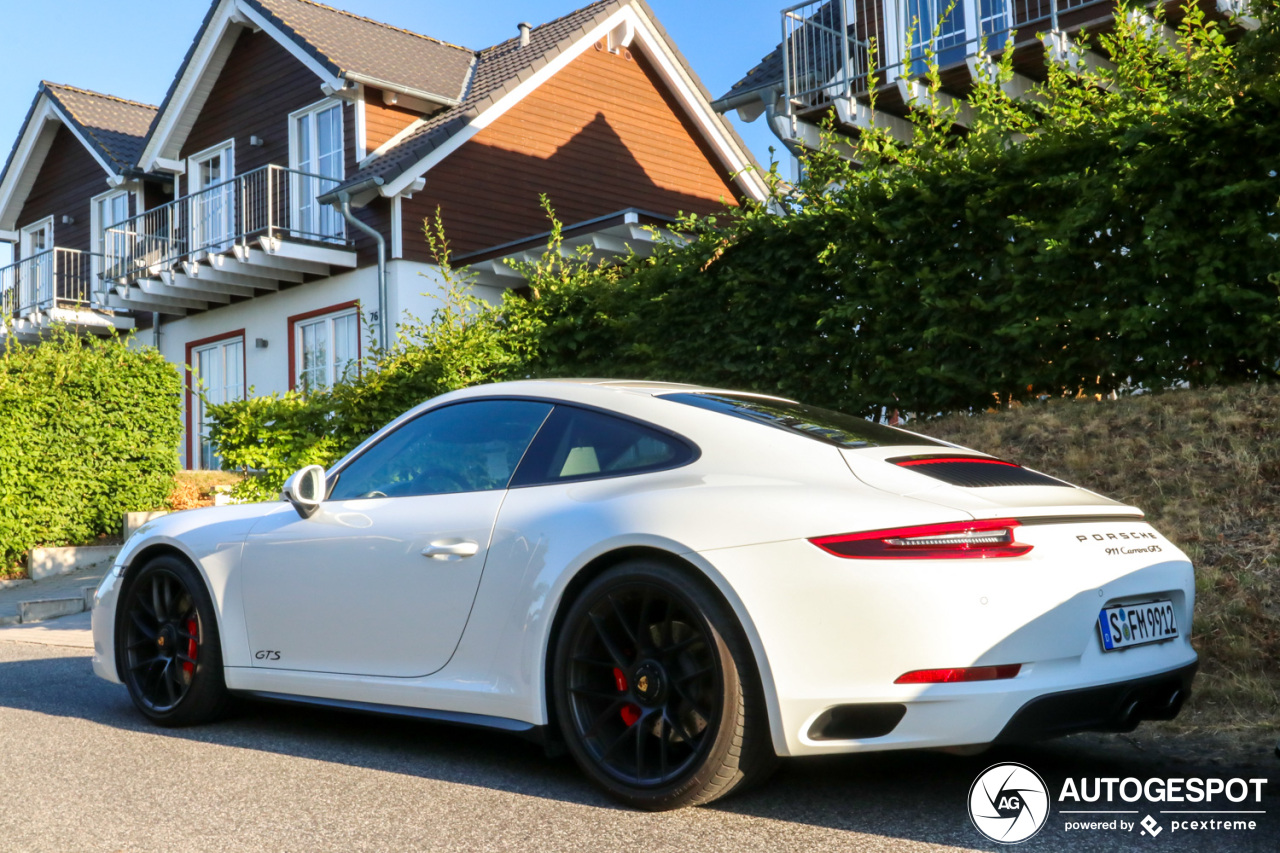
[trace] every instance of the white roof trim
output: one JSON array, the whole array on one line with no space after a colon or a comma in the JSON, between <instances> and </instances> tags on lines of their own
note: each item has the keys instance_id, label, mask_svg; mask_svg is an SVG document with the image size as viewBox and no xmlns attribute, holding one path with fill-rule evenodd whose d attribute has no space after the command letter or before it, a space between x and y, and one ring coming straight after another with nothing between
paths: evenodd
<instances>
[{"instance_id":1,"label":"white roof trim","mask_svg":"<svg viewBox=\"0 0 1280 853\"><path fill-rule=\"evenodd\" d=\"M119 170L105 160L61 107L47 92L42 92L17 144L10 168L0 189L0 230L13 230L21 208L32 189L56 132L56 124L60 124L71 132L86 150L103 169L108 179L119 174Z\"/></svg>"},{"instance_id":2,"label":"white roof trim","mask_svg":"<svg viewBox=\"0 0 1280 853\"><path fill-rule=\"evenodd\" d=\"M453 98L384 80L373 76L347 70L345 74L346 79L356 83L403 95L413 97L430 103L447 107L456 106L461 102L458 98Z\"/></svg>"},{"instance_id":3,"label":"white roof trim","mask_svg":"<svg viewBox=\"0 0 1280 853\"><path fill-rule=\"evenodd\" d=\"M156 171L160 160L177 160L183 144L217 79L234 44L234 27L245 26L263 30L318 77L322 83L340 89L343 83L318 61L304 51L291 39L243 0L221 0L164 110L158 118L156 126L139 159L139 166L144 171Z\"/></svg>"},{"instance_id":4,"label":"white roof trim","mask_svg":"<svg viewBox=\"0 0 1280 853\"><path fill-rule=\"evenodd\" d=\"M628 4L611 15L537 72L522 82L474 119L469 125L451 137L381 189L383 196L395 196L508 111L515 105L582 54L591 46L621 26L631 25L661 73L663 78L679 96L682 103L711 143L738 184L753 198L762 201L768 196L764 181L754 170L743 171L751 162L750 157L737 145L732 143L722 124L723 120L698 93L697 87L679 69L680 65L652 22L633 5Z\"/></svg>"}]
</instances>

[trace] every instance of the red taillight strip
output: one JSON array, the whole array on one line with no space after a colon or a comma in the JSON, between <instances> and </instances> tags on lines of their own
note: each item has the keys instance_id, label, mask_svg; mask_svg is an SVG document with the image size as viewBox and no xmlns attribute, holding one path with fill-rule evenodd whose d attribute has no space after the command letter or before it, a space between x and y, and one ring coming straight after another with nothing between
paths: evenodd
<instances>
[{"instance_id":1,"label":"red taillight strip","mask_svg":"<svg viewBox=\"0 0 1280 853\"><path fill-rule=\"evenodd\" d=\"M893 463L901 467L912 467L924 465L947 463L969 463L998 465L1019 468L1018 464L992 458L963 456L938 456L916 459L911 459Z\"/></svg>"},{"instance_id":2,"label":"red taillight strip","mask_svg":"<svg viewBox=\"0 0 1280 853\"><path fill-rule=\"evenodd\" d=\"M894 684L925 684L971 682L1010 679L1018 675L1022 664L1006 665L918 670L906 673L895 680Z\"/></svg>"},{"instance_id":3,"label":"red taillight strip","mask_svg":"<svg viewBox=\"0 0 1280 853\"><path fill-rule=\"evenodd\" d=\"M1033 546L1014 541L1013 530L1021 525L1017 519L995 519L963 522L953 522L810 538L811 543L836 556L853 559L972 559L1014 557L1026 554Z\"/></svg>"}]
</instances>

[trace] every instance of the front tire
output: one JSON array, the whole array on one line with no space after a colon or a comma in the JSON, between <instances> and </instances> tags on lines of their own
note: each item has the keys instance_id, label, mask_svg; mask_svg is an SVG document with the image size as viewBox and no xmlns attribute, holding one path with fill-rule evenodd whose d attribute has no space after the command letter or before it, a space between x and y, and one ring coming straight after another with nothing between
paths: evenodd
<instances>
[{"instance_id":1,"label":"front tire","mask_svg":"<svg viewBox=\"0 0 1280 853\"><path fill-rule=\"evenodd\" d=\"M553 692L558 723L571 754L591 779L616 798L637 809L662 810L709 803L750 782L760 782L776 765L758 681L746 641L730 611L708 585L669 565L653 560L632 560L610 569L591 582L570 607L559 635L554 656Z\"/></svg>"},{"instance_id":2,"label":"front tire","mask_svg":"<svg viewBox=\"0 0 1280 853\"><path fill-rule=\"evenodd\" d=\"M171 727L193 725L213 721L225 711L229 701L224 679L219 636L213 603L200 575L186 561L167 555L152 559L127 577L121 595L115 635L117 667L136 707L154 724Z\"/></svg>"}]
</instances>

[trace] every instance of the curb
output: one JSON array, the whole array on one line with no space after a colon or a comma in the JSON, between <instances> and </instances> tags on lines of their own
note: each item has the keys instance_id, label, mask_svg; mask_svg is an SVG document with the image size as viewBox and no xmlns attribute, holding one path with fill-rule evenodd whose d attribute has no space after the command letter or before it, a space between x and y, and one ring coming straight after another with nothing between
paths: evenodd
<instances>
[{"instance_id":1,"label":"curb","mask_svg":"<svg viewBox=\"0 0 1280 853\"><path fill-rule=\"evenodd\" d=\"M28 562L28 576L30 580L40 580L98 566L104 563L112 563L123 546L117 545L83 546L39 548L31 550Z\"/></svg>"},{"instance_id":2,"label":"curb","mask_svg":"<svg viewBox=\"0 0 1280 853\"><path fill-rule=\"evenodd\" d=\"M83 593L75 597L68 597L32 600L19 603L19 617L22 624L47 620L83 612L85 608L85 597Z\"/></svg>"}]
</instances>

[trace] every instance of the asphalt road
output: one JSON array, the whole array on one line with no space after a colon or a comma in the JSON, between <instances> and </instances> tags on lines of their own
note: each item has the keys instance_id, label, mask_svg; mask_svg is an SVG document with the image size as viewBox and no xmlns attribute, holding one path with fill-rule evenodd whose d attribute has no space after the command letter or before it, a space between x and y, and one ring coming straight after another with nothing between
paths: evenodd
<instances>
[{"instance_id":1,"label":"asphalt road","mask_svg":"<svg viewBox=\"0 0 1280 853\"><path fill-rule=\"evenodd\" d=\"M1036 769L1056 792L1066 776L1269 777L1254 832L1202 833L1163 831L1155 838L1132 831L1065 832L1066 816L1053 812L1041 833L1015 849L1040 851L1179 850L1280 851L1280 764L1260 742L1255 754L1224 763L1202 742L1102 737L1072 738L1032 748L1004 749L970 757L906 753L793 761L762 787L714 806L661 814L636 813L617 807L588 784L568 758L547 759L537 747L512 737L437 725L257 704L216 725L179 731L150 728L134 710L124 689L93 677L86 649L55 645L56 633L18 635L0 633L0 782L6 795L0 811L0 851L297 851L506 850L533 851L852 851L1001 850L974 830L966 809L969 788L980 772L997 761L1016 760Z\"/></svg>"}]
</instances>

